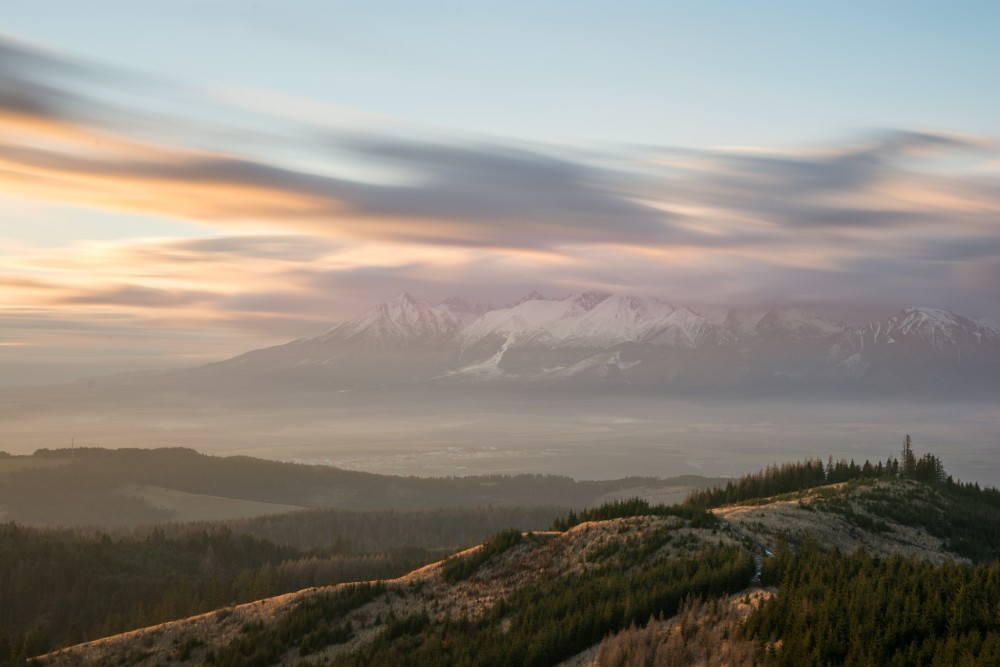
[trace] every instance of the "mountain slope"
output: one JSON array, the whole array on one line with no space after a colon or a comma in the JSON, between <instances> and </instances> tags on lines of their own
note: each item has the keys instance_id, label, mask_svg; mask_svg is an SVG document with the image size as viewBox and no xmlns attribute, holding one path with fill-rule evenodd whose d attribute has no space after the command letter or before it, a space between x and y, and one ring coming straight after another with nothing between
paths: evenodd
<instances>
[{"instance_id":1,"label":"mountain slope","mask_svg":"<svg viewBox=\"0 0 1000 667\"><path fill-rule=\"evenodd\" d=\"M829 352L829 363L824 372L828 378L844 383L885 391L905 385L913 392L945 395L949 393L962 395L995 394L1000 386L997 380L1000 362L1000 330L987 323L947 311L927 308L909 308L892 317L845 331L834 343Z\"/></svg>"},{"instance_id":2,"label":"mountain slope","mask_svg":"<svg viewBox=\"0 0 1000 667\"><path fill-rule=\"evenodd\" d=\"M399 578L360 589L345 586L307 590L81 645L45 657L41 664L109 664L124 659L132 665L175 664L202 664L212 652L215 664L279 664L306 659L310 665L374 646L388 638L407 635L448 618L466 618L494 622L522 611L533 617L544 612L540 605L531 610L517 601L532 590L547 589L552 604L573 604L572 600L554 595L556 590L585 595L612 591L623 584L637 596L632 614L649 613L655 603L649 583L674 578L674 586L690 578L703 578L733 592L743 588L753 574L753 564L730 539L676 517L638 517L582 524L563 533L503 534L486 544ZM599 624L586 642L597 642L603 633ZM621 575L620 566L633 571L627 582ZM323 608L333 611L313 617L312 609ZM312 639L317 630L328 633L324 639ZM608 549L611 544L621 544L620 554ZM538 650L524 645L525 654L536 654Z\"/></svg>"},{"instance_id":3,"label":"mountain slope","mask_svg":"<svg viewBox=\"0 0 1000 667\"><path fill-rule=\"evenodd\" d=\"M856 600L867 589L866 604L913 605L920 595L941 595L944 603L935 605L935 630L913 630L917 647L932 639L945 645L967 603L955 597L963 580L984 582L973 605L1000 603L999 532L978 534L976 543L992 556L974 569L955 549L968 550L954 535L943 540L936 531L967 513L995 513L1000 497L994 489L984 491L950 482L928 483L899 479L890 471L878 478L859 476L850 482L809 488L776 498L756 497L706 513L694 507L654 508L637 501L607 505L557 523L565 530L536 533L503 532L480 546L391 581L304 591L74 647L43 657L42 664L234 664L383 665L407 655L407 665L552 665L597 645L603 638L655 617L668 618L679 612L693 624L726 623L735 618L750 631L728 653L732 664L785 664L767 649L783 639L798 647L800 629L786 625L779 636L762 635L761 617L780 619L784 591L798 580L783 573L796 566L809 576L837 576L839 591ZM851 624L828 631L817 625L823 651L835 656L840 636L846 633L882 642L880 652L897 650L866 628ZM684 642L715 632L684 632L680 640L669 624L653 627L645 640L670 644L674 653L695 648ZM780 484L813 467L771 471L751 483ZM892 591L893 577L906 577L907 599L874 599L871 591ZM736 618L703 601L718 599L725 608L754 599ZM1000 641L1000 625L993 621L981 627L993 641ZM864 623L841 603L839 622ZM824 590L814 585L793 594L792 602ZM854 577L859 571L883 578L884 584ZM591 655L622 655L621 645L616 651L591 649ZM894 623L918 623L896 614ZM761 582L778 588L759 593ZM910 650L904 635L898 650ZM921 580L938 592L922 590ZM682 609L683 599L698 597Z\"/></svg>"}]
</instances>

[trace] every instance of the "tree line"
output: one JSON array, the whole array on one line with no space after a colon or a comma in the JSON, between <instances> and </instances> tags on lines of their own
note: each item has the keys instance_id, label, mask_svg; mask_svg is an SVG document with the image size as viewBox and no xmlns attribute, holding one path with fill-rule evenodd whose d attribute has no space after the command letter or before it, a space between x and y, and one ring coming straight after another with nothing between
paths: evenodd
<instances>
[{"instance_id":1,"label":"tree line","mask_svg":"<svg viewBox=\"0 0 1000 667\"><path fill-rule=\"evenodd\" d=\"M218 525L224 525L235 532L302 549L321 548L337 553L361 553L413 546L429 549L456 549L478 544L495 533L512 526L525 530L543 530L568 510L564 506L533 506L471 507L429 509L353 510L318 508L288 513L217 522L189 522L182 524L166 524L158 528L170 535L194 529L209 530Z\"/></svg>"},{"instance_id":2,"label":"tree line","mask_svg":"<svg viewBox=\"0 0 1000 667\"><path fill-rule=\"evenodd\" d=\"M904 557L880 558L859 552L852 555L823 551L809 540L793 552L784 544L764 566L763 584L777 586L779 593L750 616L740 633L759 642L758 664L775 666L880 665L907 667L934 667L950 665L988 666L1000 664L1000 563L994 560L972 567L949 561L939 566Z\"/></svg>"},{"instance_id":3,"label":"tree line","mask_svg":"<svg viewBox=\"0 0 1000 667\"><path fill-rule=\"evenodd\" d=\"M711 528L719 523L715 515L698 506L692 504L680 505L650 505L647 500L637 497L628 499L610 501L596 507L582 510L579 512L572 510L563 517L556 518L551 525L551 530L565 531L582 523L593 521L604 521L613 519L640 516L674 516L684 519L697 528Z\"/></svg>"},{"instance_id":4,"label":"tree line","mask_svg":"<svg viewBox=\"0 0 1000 667\"><path fill-rule=\"evenodd\" d=\"M713 508L745 501L756 501L784 494L794 493L826 485L865 479L909 479L930 484L954 486L958 483L946 473L940 458L928 452L918 459L911 451L908 435L900 460L894 457L873 464L868 460L859 465L853 460L842 459L835 461L830 457L826 465L819 459L808 459L804 461L777 465L772 464L757 472L745 475L736 480L692 493L684 503L688 507Z\"/></svg>"}]
</instances>

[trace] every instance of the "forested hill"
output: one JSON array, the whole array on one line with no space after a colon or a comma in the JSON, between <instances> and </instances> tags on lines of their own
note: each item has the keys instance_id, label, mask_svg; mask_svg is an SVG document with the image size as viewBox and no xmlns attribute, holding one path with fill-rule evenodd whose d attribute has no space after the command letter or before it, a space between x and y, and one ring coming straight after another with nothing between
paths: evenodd
<instances>
[{"instance_id":1,"label":"forested hill","mask_svg":"<svg viewBox=\"0 0 1000 667\"><path fill-rule=\"evenodd\" d=\"M565 515L544 532L503 531L476 548L394 580L304 591L96 642L44 657L43 664L217 665L457 665L480 666L568 664L604 667L640 664L771 665L1000 665L1000 529L1000 493L950 479L933 456L872 464L813 461L774 467L673 506L651 506L640 500L615 502Z\"/></svg>"},{"instance_id":2,"label":"forested hill","mask_svg":"<svg viewBox=\"0 0 1000 667\"><path fill-rule=\"evenodd\" d=\"M555 505L578 508L599 503L602 496L636 488L664 486L689 490L710 485L714 480L696 477L672 479L630 478L608 481L577 481L564 476L528 474L438 478L401 477L345 470L328 466L278 462L242 456L207 456L186 448L145 449L122 449L78 448L74 450L40 450L33 456L0 459L0 518L33 525L108 526L136 525L175 520L231 518L279 513L306 508L377 509L527 505ZM188 511L181 517L178 507Z\"/></svg>"},{"instance_id":3,"label":"forested hill","mask_svg":"<svg viewBox=\"0 0 1000 667\"><path fill-rule=\"evenodd\" d=\"M224 523L203 522L117 530L110 534L92 529L54 530L0 523L0 665L7 665L12 656L33 655L78 642L314 586L399 576L460 549L476 545L497 531L512 526L527 530L546 528L564 509L545 507L464 508L428 510L349 511L320 509Z\"/></svg>"}]
</instances>

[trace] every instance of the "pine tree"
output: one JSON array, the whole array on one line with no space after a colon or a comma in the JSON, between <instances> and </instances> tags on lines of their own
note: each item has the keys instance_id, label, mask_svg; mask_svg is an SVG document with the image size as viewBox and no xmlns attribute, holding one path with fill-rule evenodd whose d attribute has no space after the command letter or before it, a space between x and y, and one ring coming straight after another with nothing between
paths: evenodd
<instances>
[{"instance_id":1,"label":"pine tree","mask_svg":"<svg viewBox=\"0 0 1000 667\"><path fill-rule=\"evenodd\" d=\"M908 479L913 477L916 470L916 459L913 453L911 437L907 434L904 438L904 443L902 451L901 464L901 476Z\"/></svg>"}]
</instances>

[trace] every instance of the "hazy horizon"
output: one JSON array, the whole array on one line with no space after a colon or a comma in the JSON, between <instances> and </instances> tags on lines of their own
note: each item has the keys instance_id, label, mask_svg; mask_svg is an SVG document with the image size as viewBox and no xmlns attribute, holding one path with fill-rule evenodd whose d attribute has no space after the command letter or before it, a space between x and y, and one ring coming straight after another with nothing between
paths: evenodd
<instances>
[{"instance_id":1,"label":"hazy horizon","mask_svg":"<svg viewBox=\"0 0 1000 667\"><path fill-rule=\"evenodd\" d=\"M93 447L188 447L207 454L253 456L387 474L430 476L536 473L567 475L579 479L608 479L630 476L670 477L679 475L736 476L755 471L768 464L830 456L865 461L898 457L904 434L912 435L916 451L940 455L950 473L964 480L1000 486L1000 410L993 401L869 400L813 400L794 397L756 400L688 399L595 394L559 395L496 390L487 393L402 390L339 394L307 404L289 399L217 406L181 403L122 406L93 404L71 410L42 405L36 410L20 409L18 419L10 419L20 399L10 395L0 406L7 418L7 441L21 446L3 446L12 454L28 454L40 448Z\"/></svg>"}]
</instances>

